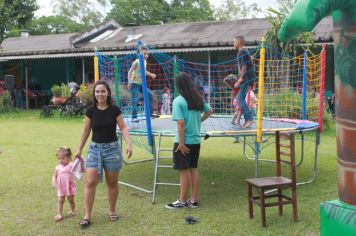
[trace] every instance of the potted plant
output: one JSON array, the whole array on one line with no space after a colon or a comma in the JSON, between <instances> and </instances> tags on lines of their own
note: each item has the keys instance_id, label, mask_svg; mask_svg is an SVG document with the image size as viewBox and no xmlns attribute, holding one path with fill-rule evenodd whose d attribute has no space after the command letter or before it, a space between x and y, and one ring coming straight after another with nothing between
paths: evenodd
<instances>
[{"instance_id":1,"label":"potted plant","mask_svg":"<svg viewBox=\"0 0 356 236\"><path fill-rule=\"evenodd\" d=\"M80 100L81 103L87 106L88 106L92 105L94 101L93 100L93 90L94 84L86 84L88 85L83 84L79 86L81 87L80 88L78 92L78 96Z\"/></svg>"},{"instance_id":2,"label":"potted plant","mask_svg":"<svg viewBox=\"0 0 356 236\"><path fill-rule=\"evenodd\" d=\"M54 105L59 105L64 103L67 101L71 94L70 92L70 88L66 85L63 82L60 86L58 85L54 85L51 87L51 91L53 95L53 97L52 101Z\"/></svg>"}]
</instances>

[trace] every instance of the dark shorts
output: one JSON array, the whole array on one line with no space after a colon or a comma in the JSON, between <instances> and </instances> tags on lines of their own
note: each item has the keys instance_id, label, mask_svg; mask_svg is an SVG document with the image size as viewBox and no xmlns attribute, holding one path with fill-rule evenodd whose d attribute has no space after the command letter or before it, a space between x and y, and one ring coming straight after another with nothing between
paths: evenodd
<instances>
[{"instance_id":1,"label":"dark shorts","mask_svg":"<svg viewBox=\"0 0 356 236\"><path fill-rule=\"evenodd\" d=\"M180 151L176 152L174 151L178 148L178 143L174 143L173 156L173 168L176 169L180 170L184 169L197 168L198 166L198 161L200 153L200 144L186 144L187 148L191 149L190 150L189 155L188 153L185 157Z\"/></svg>"}]
</instances>

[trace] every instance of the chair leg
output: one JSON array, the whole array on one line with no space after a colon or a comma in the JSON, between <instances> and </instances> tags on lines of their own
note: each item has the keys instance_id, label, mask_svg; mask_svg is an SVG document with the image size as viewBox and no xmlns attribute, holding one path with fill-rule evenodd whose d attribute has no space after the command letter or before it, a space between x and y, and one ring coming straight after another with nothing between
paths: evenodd
<instances>
[{"instance_id":1,"label":"chair leg","mask_svg":"<svg viewBox=\"0 0 356 236\"><path fill-rule=\"evenodd\" d=\"M292 188L292 199L293 215L293 220L295 223L298 219L297 210L297 198L296 187Z\"/></svg>"},{"instance_id":2,"label":"chair leg","mask_svg":"<svg viewBox=\"0 0 356 236\"><path fill-rule=\"evenodd\" d=\"M265 200L264 191L262 188L260 191L260 201L261 213L261 217L262 227L266 227L266 223L265 208Z\"/></svg>"},{"instance_id":3,"label":"chair leg","mask_svg":"<svg viewBox=\"0 0 356 236\"><path fill-rule=\"evenodd\" d=\"M279 203L281 203L283 199L282 198L282 189L278 189L278 199ZM283 215L283 205L279 205L279 215Z\"/></svg>"},{"instance_id":4,"label":"chair leg","mask_svg":"<svg viewBox=\"0 0 356 236\"><path fill-rule=\"evenodd\" d=\"M249 217L251 219L253 219L254 215L253 217L253 209L252 194L252 184L251 186L248 182L248 201Z\"/></svg>"}]
</instances>

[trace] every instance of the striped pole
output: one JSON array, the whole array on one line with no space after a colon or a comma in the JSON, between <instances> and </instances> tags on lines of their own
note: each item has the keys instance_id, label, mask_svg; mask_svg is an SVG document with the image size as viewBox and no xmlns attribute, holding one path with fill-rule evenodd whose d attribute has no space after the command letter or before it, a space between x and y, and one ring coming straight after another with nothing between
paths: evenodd
<instances>
[{"instance_id":1,"label":"striped pole","mask_svg":"<svg viewBox=\"0 0 356 236\"><path fill-rule=\"evenodd\" d=\"M119 74L120 74L119 68L119 64L118 62L119 60L116 56L114 59L114 71L115 87L115 102L117 106L120 106L119 95L119 78L120 78Z\"/></svg>"},{"instance_id":2,"label":"striped pole","mask_svg":"<svg viewBox=\"0 0 356 236\"><path fill-rule=\"evenodd\" d=\"M95 56L94 59L94 82L97 82L99 79L99 61L97 56Z\"/></svg>"},{"instance_id":3,"label":"striped pole","mask_svg":"<svg viewBox=\"0 0 356 236\"><path fill-rule=\"evenodd\" d=\"M263 103L264 83L264 75L265 57L264 38L262 38L262 47L260 50L260 56L259 71L258 90L258 101L257 120L257 142L260 143L261 143L262 139L262 119Z\"/></svg>"},{"instance_id":4,"label":"striped pole","mask_svg":"<svg viewBox=\"0 0 356 236\"><path fill-rule=\"evenodd\" d=\"M307 62L308 58L307 53L306 51L304 54L303 72L303 76L302 93L302 120L306 120L307 106Z\"/></svg>"},{"instance_id":5,"label":"striped pole","mask_svg":"<svg viewBox=\"0 0 356 236\"><path fill-rule=\"evenodd\" d=\"M323 45L323 48L321 52L320 59L321 59L320 64L320 84L319 88L320 88L319 94L320 92L319 99L319 127L318 127L320 134L323 130L323 120L324 102L324 90L325 78L326 60L326 52L325 45Z\"/></svg>"}]
</instances>

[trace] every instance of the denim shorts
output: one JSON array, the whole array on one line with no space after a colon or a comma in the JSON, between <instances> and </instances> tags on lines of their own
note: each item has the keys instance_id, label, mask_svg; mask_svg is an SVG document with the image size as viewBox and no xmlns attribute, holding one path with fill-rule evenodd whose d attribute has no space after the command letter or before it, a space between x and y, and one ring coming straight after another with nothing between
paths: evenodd
<instances>
[{"instance_id":1,"label":"denim shorts","mask_svg":"<svg viewBox=\"0 0 356 236\"><path fill-rule=\"evenodd\" d=\"M102 182L102 177L103 169L106 171L118 172L122 167L122 161L123 163L121 152L121 148L119 142L115 141L110 143L98 143L92 142L90 144L86 161L86 168L94 168L98 170L99 177Z\"/></svg>"}]
</instances>

